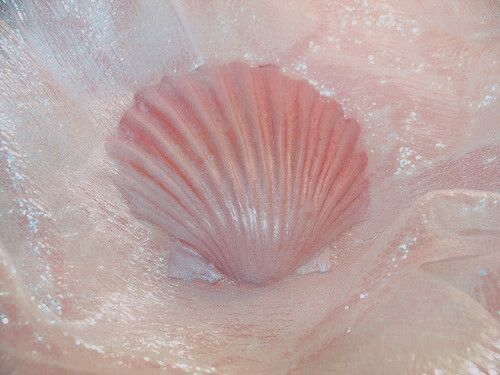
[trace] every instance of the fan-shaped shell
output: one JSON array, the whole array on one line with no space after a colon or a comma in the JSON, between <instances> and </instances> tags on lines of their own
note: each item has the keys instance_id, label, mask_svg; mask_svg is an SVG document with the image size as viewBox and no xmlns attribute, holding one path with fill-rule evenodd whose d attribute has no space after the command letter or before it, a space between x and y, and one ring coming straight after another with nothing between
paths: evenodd
<instances>
[{"instance_id":1,"label":"fan-shaped shell","mask_svg":"<svg viewBox=\"0 0 500 375\"><path fill-rule=\"evenodd\" d=\"M341 108L335 101L324 98L306 82L291 79L272 66L251 67L241 62L217 66L205 66L184 75L166 77L157 85L143 89L136 95L134 104L121 119L118 132L107 144L108 153L119 163L118 184L135 215L163 230L181 247L192 249L223 273L243 282L264 283L281 278L298 267L342 231L351 225L364 201L367 183L363 175L367 155L354 150L360 132L357 122L344 119Z\"/></svg>"}]
</instances>

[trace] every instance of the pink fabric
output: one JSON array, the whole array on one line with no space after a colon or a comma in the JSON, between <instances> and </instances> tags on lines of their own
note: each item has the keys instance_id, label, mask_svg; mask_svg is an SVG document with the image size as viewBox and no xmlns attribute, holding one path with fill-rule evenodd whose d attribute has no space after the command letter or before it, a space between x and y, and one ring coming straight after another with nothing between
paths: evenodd
<instances>
[{"instance_id":1,"label":"pink fabric","mask_svg":"<svg viewBox=\"0 0 500 375\"><path fill-rule=\"evenodd\" d=\"M499 226L499 86L498 2L484 0L376 1L112 1L60 1L9 2L0 8L0 373L73 373L78 370L106 374L142 373L307 374L437 374L498 373L499 331L498 318ZM118 171L105 149L106 141L118 133L120 120L134 105L134 94L143 87L153 87L165 76L183 76L203 66L222 66L237 60L253 66L277 66L288 79L305 80L360 125L359 148L367 153L368 205L363 219L343 232L295 272L265 286L242 285L223 278L197 258L169 257L166 232L135 218L112 178ZM255 166L256 177L270 179L268 173Z\"/></svg>"}]
</instances>

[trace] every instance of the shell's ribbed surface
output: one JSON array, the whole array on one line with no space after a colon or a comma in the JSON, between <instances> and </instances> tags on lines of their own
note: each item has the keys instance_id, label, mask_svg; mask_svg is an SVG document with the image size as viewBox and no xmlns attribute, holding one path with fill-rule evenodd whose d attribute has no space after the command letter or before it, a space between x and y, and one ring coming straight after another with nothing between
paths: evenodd
<instances>
[{"instance_id":1,"label":"shell's ribbed surface","mask_svg":"<svg viewBox=\"0 0 500 375\"><path fill-rule=\"evenodd\" d=\"M213 264L223 273L243 282L264 283L279 279L294 270L342 231L351 225L364 201L367 184L363 174L367 156L354 150L359 134L359 126L354 120L345 120L338 103L324 98L305 81L292 80L272 66L251 67L240 62L224 65L203 67L185 75L165 78L158 85L144 89L136 95L134 104L121 119L118 134L107 143L108 153L118 162L120 172L117 183L136 216L157 226L183 247L190 248Z\"/></svg>"}]
</instances>

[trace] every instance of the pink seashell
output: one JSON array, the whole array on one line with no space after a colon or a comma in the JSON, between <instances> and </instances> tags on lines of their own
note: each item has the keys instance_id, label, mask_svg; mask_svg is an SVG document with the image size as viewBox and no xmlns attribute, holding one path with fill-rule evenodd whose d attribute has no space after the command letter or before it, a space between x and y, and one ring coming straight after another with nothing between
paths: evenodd
<instances>
[{"instance_id":1,"label":"pink seashell","mask_svg":"<svg viewBox=\"0 0 500 375\"><path fill-rule=\"evenodd\" d=\"M217 66L205 66L184 75L164 78L160 84L146 88L136 94L134 105L121 118L118 134L107 142L107 151L119 164L118 185L135 215L166 232L178 247L192 250L225 274L239 281L257 284L269 283L285 276L301 265L353 223L366 203L367 181L363 173L366 162L366 153L354 151L360 131L356 121L343 119L342 109L335 101L324 98L306 82L290 79L273 66L250 67L241 62Z\"/></svg>"}]
</instances>

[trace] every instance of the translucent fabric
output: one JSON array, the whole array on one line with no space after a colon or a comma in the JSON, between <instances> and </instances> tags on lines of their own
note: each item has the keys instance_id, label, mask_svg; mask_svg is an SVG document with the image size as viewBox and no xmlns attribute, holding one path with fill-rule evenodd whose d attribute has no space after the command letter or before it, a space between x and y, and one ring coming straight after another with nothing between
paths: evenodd
<instances>
[{"instance_id":1,"label":"translucent fabric","mask_svg":"<svg viewBox=\"0 0 500 375\"><path fill-rule=\"evenodd\" d=\"M500 168L498 3L491 1L182 1L6 1L0 7L0 368L2 373L114 373L317 374L414 374L498 373L499 354L499 312ZM366 175L369 182L369 204L363 220L334 238L316 257L271 285L252 286L225 279L170 278L169 241L161 230L134 216L113 180L118 169L105 148L106 140L118 131L119 122L140 89L157 84L162 77L188 73L199 67L237 61L253 66L273 65L291 79L308 81L320 94L340 104L345 115L360 124L360 141L367 155Z\"/></svg>"}]
</instances>

